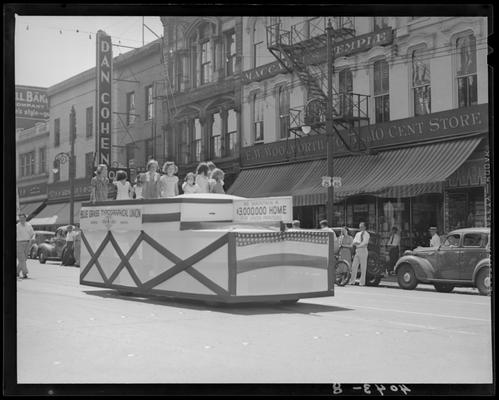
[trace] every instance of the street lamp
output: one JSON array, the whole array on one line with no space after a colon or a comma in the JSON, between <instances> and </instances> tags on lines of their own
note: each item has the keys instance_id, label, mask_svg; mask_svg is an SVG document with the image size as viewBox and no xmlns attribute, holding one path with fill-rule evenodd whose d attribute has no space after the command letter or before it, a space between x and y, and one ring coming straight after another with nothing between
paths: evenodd
<instances>
[{"instance_id":1,"label":"street lamp","mask_svg":"<svg viewBox=\"0 0 499 400\"><path fill-rule=\"evenodd\" d=\"M76 136L76 116L74 106L72 106L70 114L70 144L71 146L69 155L67 152L61 152L57 154L54 158L54 167L52 170L55 175L59 170L59 165L69 162L69 173L70 195L70 225L74 225L74 196L75 186L74 188L75 169L74 160L75 162L74 149L74 143Z\"/></svg>"}]
</instances>

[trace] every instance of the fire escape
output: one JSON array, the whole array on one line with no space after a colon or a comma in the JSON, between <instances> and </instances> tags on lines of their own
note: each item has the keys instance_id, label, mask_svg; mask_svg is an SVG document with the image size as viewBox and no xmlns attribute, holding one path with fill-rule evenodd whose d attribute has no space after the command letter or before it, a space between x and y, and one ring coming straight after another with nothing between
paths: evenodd
<instances>
[{"instance_id":1,"label":"fire escape","mask_svg":"<svg viewBox=\"0 0 499 400\"><path fill-rule=\"evenodd\" d=\"M267 48L290 73L296 73L307 91L307 102L300 108L290 108L290 132L299 137L306 133L301 127L310 127L309 133L316 134L326 134L326 112L328 99L327 92L328 74L326 58L327 50L327 33L326 28L329 18L332 26L332 39L333 63L330 68L334 66L334 49L340 43L355 37L353 17L320 17L316 17L291 26L290 30L283 29L281 22L273 24L267 26ZM369 124L368 100L370 96L345 91L340 93L333 85L332 91L333 127L334 131L349 152L367 152L367 147L360 136L360 128Z\"/></svg>"}]
</instances>

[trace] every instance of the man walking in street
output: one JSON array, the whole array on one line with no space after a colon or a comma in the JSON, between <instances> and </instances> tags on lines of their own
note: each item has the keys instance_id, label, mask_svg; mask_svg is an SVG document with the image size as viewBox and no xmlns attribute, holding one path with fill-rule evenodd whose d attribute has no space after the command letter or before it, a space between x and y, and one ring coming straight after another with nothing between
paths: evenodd
<instances>
[{"instance_id":1,"label":"man walking in street","mask_svg":"<svg viewBox=\"0 0 499 400\"><path fill-rule=\"evenodd\" d=\"M35 238L35 233L30 223L26 221L26 214L19 214L19 221L16 226L16 249L18 262L16 275L19 277L20 272L22 271L22 278L24 279L28 278L28 271L26 263L29 249Z\"/></svg>"},{"instance_id":2,"label":"man walking in street","mask_svg":"<svg viewBox=\"0 0 499 400\"><path fill-rule=\"evenodd\" d=\"M392 233L389 239L387 244L389 255L389 264L387 270L388 274L393 275L394 267L399 257L400 253L400 236L398 233L398 229L394 226L392 229Z\"/></svg>"},{"instance_id":3,"label":"man walking in street","mask_svg":"<svg viewBox=\"0 0 499 400\"><path fill-rule=\"evenodd\" d=\"M360 285L365 286L366 282L367 268L368 248L368 244L370 239L370 235L366 230L366 226L365 222L360 222L359 227L360 231L356 234L352 245L356 247L354 259L352 265L352 273L351 278L349 283L353 285L355 284L359 265L360 263L361 271Z\"/></svg>"}]
</instances>

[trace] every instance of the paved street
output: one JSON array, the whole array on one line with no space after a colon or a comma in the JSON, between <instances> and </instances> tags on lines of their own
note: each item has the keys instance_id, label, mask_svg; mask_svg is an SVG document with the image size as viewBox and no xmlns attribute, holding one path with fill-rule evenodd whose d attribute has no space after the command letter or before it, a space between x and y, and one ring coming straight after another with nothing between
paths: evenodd
<instances>
[{"instance_id":1,"label":"paved street","mask_svg":"<svg viewBox=\"0 0 499 400\"><path fill-rule=\"evenodd\" d=\"M29 260L30 279L17 281L18 321L18 383L180 383L209 382L321 383L348 382L398 383L490 383L492 379L491 298L478 295L476 289L460 289L448 294L435 292L429 285L413 291L404 291L389 283L381 287L337 287L335 297L300 300L296 305L250 305L210 308L194 303L120 296L113 291L79 285L79 269L52 262L42 265L35 260Z\"/></svg>"}]
</instances>

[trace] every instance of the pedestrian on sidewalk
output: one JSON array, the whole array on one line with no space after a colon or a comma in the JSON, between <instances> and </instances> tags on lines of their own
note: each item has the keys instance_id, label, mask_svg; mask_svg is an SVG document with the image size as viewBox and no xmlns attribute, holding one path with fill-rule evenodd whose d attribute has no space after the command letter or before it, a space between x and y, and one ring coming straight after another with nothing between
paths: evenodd
<instances>
[{"instance_id":1,"label":"pedestrian on sidewalk","mask_svg":"<svg viewBox=\"0 0 499 400\"><path fill-rule=\"evenodd\" d=\"M340 245L337 237L336 234L333 229L329 227L328 221L325 219L323 220L321 220L319 224L321 230L331 232L333 233L333 237L334 243L333 242L334 250L334 254L338 254L340 249Z\"/></svg>"},{"instance_id":2,"label":"pedestrian on sidewalk","mask_svg":"<svg viewBox=\"0 0 499 400\"><path fill-rule=\"evenodd\" d=\"M341 228L341 234L338 239L339 244L340 248L339 253L340 258L347 260L350 264L352 261L352 251L353 251L352 247L353 239L349 234L347 229L345 226Z\"/></svg>"},{"instance_id":3,"label":"pedestrian on sidewalk","mask_svg":"<svg viewBox=\"0 0 499 400\"><path fill-rule=\"evenodd\" d=\"M64 257L62 258L61 263L63 265L72 265L75 260L74 253L74 243L76 234L74 230L72 225L68 225L67 228L66 239L66 248L64 252L63 253Z\"/></svg>"},{"instance_id":4,"label":"pedestrian on sidewalk","mask_svg":"<svg viewBox=\"0 0 499 400\"><path fill-rule=\"evenodd\" d=\"M74 240L74 253L75 265L76 267L80 267L80 262L81 242L81 229L77 226L76 225L74 232L75 233Z\"/></svg>"},{"instance_id":5,"label":"pedestrian on sidewalk","mask_svg":"<svg viewBox=\"0 0 499 400\"><path fill-rule=\"evenodd\" d=\"M399 257L400 253L400 236L398 233L398 227L392 227L392 231L391 235L388 240L387 245L388 250L389 254L389 264L387 270L388 275L394 275L394 267Z\"/></svg>"},{"instance_id":6,"label":"pedestrian on sidewalk","mask_svg":"<svg viewBox=\"0 0 499 400\"><path fill-rule=\"evenodd\" d=\"M355 285L359 264L360 264L361 269L360 286L365 286L366 284L367 267L368 249L368 244L370 239L370 235L366 230L366 222L360 222L359 227L360 231L356 234L352 245L355 246L355 254L352 265L352 273L350 281L350 284Z\"/></svg>"},{"instance_id":7,"label":"pedestrian on sidewalk","mask_svg":"<svg viewBox=\"0 0 499 400\"><path fill-rule=\"evenodd\" d=\"M26 262L27 260L28 252L35 238L35 233L30 223L26 222L26 215L22 213L19 216L19 221L16 226L16 250L18 262L16 275L19 277L20 272L22 272L22 278L28 278L28 271Z\"/></svg>"}]
</instances>

